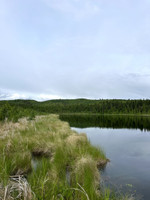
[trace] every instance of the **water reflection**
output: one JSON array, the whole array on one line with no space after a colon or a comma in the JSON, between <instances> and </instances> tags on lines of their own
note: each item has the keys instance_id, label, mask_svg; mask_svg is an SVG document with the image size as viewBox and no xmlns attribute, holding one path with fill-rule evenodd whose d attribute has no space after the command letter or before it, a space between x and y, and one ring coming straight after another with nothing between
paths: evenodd
<instances>
[{"instance_id":1,"label":"water reflection","mask_svg":"<svg viewBox=\"0 0 150 200\"><path fill-rule=\"evenodd\" d=\"M60 115L60 119L64 121L68 121L71 127L77 127L81 128L92 127L118 128L139 129L142 130L150 130L150 117L146 116L139 116L115 115L97 115L79 114L81 115L75 114L69 114L71 115L63 114L65 115Z\"/></svg>"},{"instance_id":2,"label":"water reflection","mask_svg":"<svg viewBox=\"0 0 150 200\"><path fill-rule=\"evenodd\" d=\"M123 191L127 191L131 190L134 194L136 190L136 196L143 196L143 200L150 200L150 137L150 117L137 117L129 116L131 117L123 116L92 116L82 115L78 116L76 115L70 116L64 115L66 116L61 116L61 119L68 121L73 128L74 129L79 132L85 132L93 145L100 146L103 148L107 156L111 161L103 171L103 176L104 184L111 186Z\"/></svg>"}]
</instances>

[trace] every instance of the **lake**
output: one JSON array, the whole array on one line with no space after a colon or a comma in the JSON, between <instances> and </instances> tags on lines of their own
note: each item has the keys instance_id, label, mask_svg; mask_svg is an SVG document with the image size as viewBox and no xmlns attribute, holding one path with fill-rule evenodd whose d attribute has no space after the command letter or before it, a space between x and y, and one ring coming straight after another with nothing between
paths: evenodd
<instances>
[{"instance_id":1,"label":"lake","mask_svg":"<svg viewBox=\"0 0 150 200\"><path fill-rule=\"evenodd\" d=\"M81 115L61 115L60 118L61 120L68 121L71 127L79 133L83 132L87 134L87 136L93 145L102 147L105 152L108 159L109 158L111 162L107 164L106 168L101 172L103 182L101 183L105 186L108 186L118 192L129 192L135 195L137 199L150 200L150 117L146 116L145 117L135 116L107 115Z\"/></svg>"}]
</instances>

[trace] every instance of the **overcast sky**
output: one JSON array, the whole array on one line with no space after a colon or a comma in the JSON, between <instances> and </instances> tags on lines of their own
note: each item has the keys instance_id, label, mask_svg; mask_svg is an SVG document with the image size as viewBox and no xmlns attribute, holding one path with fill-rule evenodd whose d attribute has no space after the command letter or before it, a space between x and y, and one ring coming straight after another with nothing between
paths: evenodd
<instances>
[{"instance_id":1,"label":"overcast sky","mask_svg":"<svg viewBox=\"0 0 150 200\"><path fill-rule=\"evenodd\" d=\"M91 98L95 99L108 98L124 98L129 99L146 98L150 98L150 0L27 0L23 1L19 0L0 0L0 99L11 99L24 98L42 100L57 98Z\"/></svg>"}]
</instances>

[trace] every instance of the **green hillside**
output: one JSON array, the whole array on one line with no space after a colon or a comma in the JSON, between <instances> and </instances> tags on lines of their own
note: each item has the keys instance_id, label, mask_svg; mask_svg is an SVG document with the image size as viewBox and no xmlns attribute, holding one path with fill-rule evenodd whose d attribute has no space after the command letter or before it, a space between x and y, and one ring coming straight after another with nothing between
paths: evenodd
<instances>
[{"instance_id":1,"label":"green hillside","mask_svg":"<svg viewBox=\"0 0 150 200\"><path fill-rule=\"evenodd\" d=\"M25 116L29 116L33 117L34 115L41 114L58 113L56 114L67 113L84 113L111 114L139 114L137 115L146 114L150 114L150 100L130 100L114 99L110 100L106 99L105 100L101 99L101 100L79 99L61 99L57 100L52 100L40 102L32 100L18 100L0 101L0 119L2 120L6 118L10 118L11 120L15 115L17 120L19 114L19 117Z\"/></svg>"}]
</instances>

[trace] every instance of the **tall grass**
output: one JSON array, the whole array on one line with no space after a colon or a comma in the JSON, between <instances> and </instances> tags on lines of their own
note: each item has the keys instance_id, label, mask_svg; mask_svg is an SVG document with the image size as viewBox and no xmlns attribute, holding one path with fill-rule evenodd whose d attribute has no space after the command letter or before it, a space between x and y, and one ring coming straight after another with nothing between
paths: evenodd
<instances>
[{"instance_id":1,"label":"tall grass","mask_svg":"<svg viewBox=\"0 0 150 200\"><path fill-rule=\"evenodd\" d=\"M100 191L100 177L97 165L100 162L106 164L107 160L103 151L99 148L93 147L88 140L85 134L79 134L71 130L68 123L60 121L57 115L50 115L48 116L44 116L36 117L35 120L28 121L24 119L24 123L21 121L16 124L13 124L10 128L10 124L4 124L3 131L1 132L0 149L0 197L6 200L19 198L28 200L32 199L37 200L62 199L71 200L78 199L83 200L87 199L94 200L108 199L109 193L102 195ZM26 192L21 191L24 188ZM14 176L14 179L9 180ZM7 135L5 130L5 129L7 129ZM19 178L20 182L17 182Z\"/></svg>"}]
</instances>

